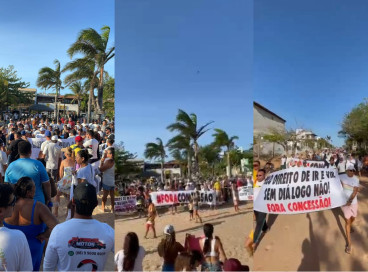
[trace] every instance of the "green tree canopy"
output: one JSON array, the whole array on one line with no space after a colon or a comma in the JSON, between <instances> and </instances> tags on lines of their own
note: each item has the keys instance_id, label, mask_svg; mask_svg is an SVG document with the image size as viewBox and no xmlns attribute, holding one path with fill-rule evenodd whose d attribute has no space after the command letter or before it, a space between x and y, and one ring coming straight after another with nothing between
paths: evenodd
<instances>
[{"instance_id":1,"label":"green tree canopy","mask_svg":"<svg viewBox=\"0 0 368 272\"><path fill-rule=\"evenodd\" d=\"M9 106L14 106L22 103L27 104L32 103L32 95L19 91L19 89L24 88L29 88L29 83L24 82L19 76L18 78L17 71L13 68L15 67L11 65L6 68L0 68L0 107L3 111Z\"/></svg>"}]
</instances>

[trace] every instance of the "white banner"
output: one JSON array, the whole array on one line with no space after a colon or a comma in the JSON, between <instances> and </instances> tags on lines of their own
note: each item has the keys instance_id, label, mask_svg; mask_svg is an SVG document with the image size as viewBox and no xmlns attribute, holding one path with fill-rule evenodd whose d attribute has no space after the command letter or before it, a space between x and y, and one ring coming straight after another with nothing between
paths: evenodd
<instances>
[{"instance_id":1,"label":"white banner","mask_svg":"<svg viewBox=\"0 0 368 272\"><path fill-rule=\"evenodd\" d=\"M239 200L242 201L253 200L253 187L251 186L241 186L243 187L238 187L239 196Z\"/></svg>"},{"instance_id":2,"label":"white banner","mask_svg":"<svg viewBox=\"0 0 368 272\"><path fill-rule=\"evenodd\" d=\"M194 190L189 190L187 191L164 191L154 192L150 193L151 199L155 206L174 205L172 204L189 203L190 197L194 196L195 192ZM199 203L203 203L211 205L215 205L216 203L216 197L215 192L211 190L212 191L199 191L200 197Z\"/></svg>"},{"instance_id":3,"label":"white banner","mask_svg":"<svg viewBox=\"0 0 368 272\"><path fill-rule=\"evenodd\" d=\"M305 168L291 168L271 173L265 180L258 195L254 201L254 210L266 213L279 214L290 214L305 213L330 209L345 205L347 200L343 192L343 189L336 169L330 168L319 169L303 167Z\"/></svg>"},{"instance_id":4,"label":"white banner","mask_svg":"<svg viewBox=\"0 0 368 272\"><path fill-rule=\"evenodd\" d=\"M46 138L42 137L44 138L28 138L28 141L31 143L32 147L32 153L31 158L33 159L37 159L39 155L40 149L43 142L46 141ZM69 139L60 139L58 140L59 146L63 148L68 147L74 144L75 144L75 139L73 138Z\"/></svg>"},{"instance_id":5,"label":"white banner","mask_svg":"<svg viewBox=\"0 0 368 272\"><path fill-rule=\"evenodd\" d=\"M328 163L326 166L325 161L320 161L304 160L296 158L294 158L290 160L287 166L287 168L296 167L303 167L320 168L327 168L329 167Z\"/></svg>"},{"instance_id":6,"label":"white banner","mask_svg":"<svg viewBox=\"0 0 368 272\"><path fill-rule=\"evenodd\" d=\"M136 210L136 197L135 195L133 196L126 196L116 197L115 200L115 204L114 209L116 214L119 215L124 215L135 212Z\"/></svg>"}]
</instances>

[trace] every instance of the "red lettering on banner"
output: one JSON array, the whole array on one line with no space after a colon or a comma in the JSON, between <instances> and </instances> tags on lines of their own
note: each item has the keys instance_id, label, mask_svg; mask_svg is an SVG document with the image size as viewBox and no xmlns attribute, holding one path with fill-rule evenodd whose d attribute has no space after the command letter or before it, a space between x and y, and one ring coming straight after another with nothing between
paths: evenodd
<instances>
[{"instance_id":1,"label":"red lettering on banner","mask_svg":"<svg viewBox=\"0 0 368 272\"><path fill-rule=\"evenodd\" d=\"M174 196L174 203L178 203L178 196L176 193Z\"/></svg>"},{"instance_id":2,"label":"red lettering on banner","mask_svg":"<svg viewBox=\"0 0 368 272\"><path fill-rule=\"evenodd\" d=\"M166 203L169 202L169 196L170 195L166 194L165 194L164 198L165 196L165 201Z\"/></svg>"},{"instance_id":3,"label":"red lettering on banner","mask_svg":"<svg viewBox=\"0 0 368 272\"><path fill-rule=\"evenodd\" d=\"M301 202L298 202L288 203L287 207L289 211L293 212L297 212L310 211L318 210L326 208L331 207L331 201L330 197L326 198L324 198L320 197L319 199L315 200L309 200Z\"/></svg>"},{"instance_id":4,"label":"red lettering on banner","mask_svg":"<svg viewBox=\"0 0 368 272\"><path fill-rule=\"evenodd\" d=\"M171 194L169 195L170 201L171 204L173 201L173 195Z\"/></svg>"},{"instance_id":5,"label":"red lettering on banner","mask_svg":"<svg viewBox=\"0 0 368 272\"><path fill-rule=\"evenodd\" d=\"M157 195L157 202L159 205L162 201L161 195Z\"/></svg>"},{"instance_id":6,"label":"red lettering on banner","mask_svg":"<svg viewBox=\"0 0 368 272\"><path fill-rule=\"evenodd\" d=\"M271 212L286 212L286 211L283 204L282 203L280 204L267 204L268 211Z\"/></svg>"}]
</instances>

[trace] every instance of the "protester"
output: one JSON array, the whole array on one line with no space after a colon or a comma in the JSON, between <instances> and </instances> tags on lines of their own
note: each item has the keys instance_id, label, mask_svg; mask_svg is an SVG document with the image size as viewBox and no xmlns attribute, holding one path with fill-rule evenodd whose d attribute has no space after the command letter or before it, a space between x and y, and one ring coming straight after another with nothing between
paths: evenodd
<instances>
[{"instance_id":1,"label":"protester","mask_svg":"<svg viewBox=\"0 0 368 272\"><path fill-rule=\"evenodd\" d=\"M56 198L55 196L54 210L54 214L57 218L58 214L58 211L60 203L60 198L62 194L67 195L69 200L71 185L72 187L73 173L75 170L75 161L71 147L70 147L63 149L66 158L62 161L60 165L59 172L60 179L57 184L58 192ZM68 208L68 215L66 216L72 216L70 215L71 211L71 205L69 205Z\"/></svg>"},{"instance_id":2,"label":"protester","mask_svg":"<svg viewBox=\"0 0 368 272\"><path fill-rule=\"evenodd\" d=\"M105 211L105 207L108 194L109 195L110 195L111 206L111 210L114 211L114 204L115 198L114 194L115 184L115 167L114 156L115 152L114 148L110 148L104 153L104 157L100 160L100 165L99 169L103 174L102 185L103 191L102 204L102 208L101 206L102 211Z\"/></svg>"},{"instance_id":3,"label":"protester","mask_svg":"<svg viewBox=\"0 0 368 272\"><path fill-rule=\"evenodd\" d=\"M95 187L87 182L82 182L75 188L73 198L73 203L76 209L74 218L56 226L51 233L45 255L43 267L44 271L73 271L84 270L103 271L109 252L114 252L114 229L107 224L98 221L92 218L93 210L97 207L98 203ZM70 254L71 250L74 254L71 258ZM88 248L82 245L88 243Z\"/></svg>"},{"instance_id":4,"label":"protester","mask_svg":"<svg viewBox=\"0 0 368 272\"><path fill-rule=\"evenodd\" d=\"M13 193L13 189L11 185L7 184L0 184L0 270L5 271L32 271L33 269L32 258L29 246L26 237L23 232L13 229L8 228L3 226L3 221L8 218L12 216L13 210L16 202L16 198Z\"/></svg>"},{"instance_id":5,"label":"protester","mask_svg":"<svg viewBox=\"0 0 368 272\"><path fill-rule=\"evenodd\" d=\"M193 210L196 224L197 223L199 219L200 224L201 222L202 224L202 219L199 214L199 210L200 192L200 185L198 185L194 193L193 198Z\"/></svg>"},{"instance_id":6,"label":"protester","mask_svg":"<svg viewBox=\"0 0 368 272\"><path fill-rule=\"evenodd\" d=\"M223 262L225 262L227 259L226 255L223 249L223 246L219 237L213 237L214 228L212 224L206 223L208 224L204 224L203 229L205 237L200 239L200 246L204 260L202 264L202 271L222 271L220 263L220 254Z\"/></svg>"},{"instance_id":7,"label":"protester","mask_svg":"<svg viewBox=\"0 0 368 272\"><path fill-rule=\"evenodd\" d=\"M181 252L185 251L184 247L178 242L176 240L174 227L171 225L167 225L164 229L164 237L161 241L158 246L158 252L159 256L163 258L163 262L162 271L175 271L174 269L175 261L177 257L179 252Z\"/></svg>"},{"instance_id":8,"label":"protester","mask_svg":"<svg viewBox=\"0 0 368 272\"><path fill-rule=\"evenodd\" d=\"M259 241L261 235L261 231L265 232L264 233L268 231L268 226L266 222L266 218L267 214L265 213L254 210L254 214L256 223L256 226L254 232L253 248L255 249ZM266 171L263 169L261 169L257 171L256 181L254 185L253 191L254 195L254 199L257 199L259 193L264 182L265 178Z\"/></svg>"},{"instance_id":9,"label":"protester","mask_svg":"<svg viewBox=\"0 0 368 272\"><path fill-rule=\"evenodd\" d=\"M12 184L16 184L20 178L25 177L29 177L34 181L36 188L35 196L34 199L44 204L48 205L51 201L51 186L49 181L49 177L43 164L39 161L30 158L32 153L32 147L30 143L26 141L22 141L18 143L18 147L20 158L16 161L10 164L7 169L5 173L5 182L8 182Z\"/></svg>"},{"instance_id":10,"label":"protester","mask_svg":"<svg viewBox=\"0 0 368 272\"><path fill-rule=\"evenodd\" d=\"M155 220L157 213L155 206L152 202L152 201L151 197L149 200L149 204L147 209L148 213L147 221L146 222L146 232L144 238L148 239L147 238L147 236L150 228L152 228L152 230L154 234L154 238L157 238L156 234L155 225Z\"/></svg>"},{"instance_id":11,"label":"protester","mask_svg":"<svg viewBox=\"0 0 368 272\"><path fill-rule=\"evenodd\" d=\"M345 222L345 227L347 242L345 249L345 253L351 254L352 250L351 239L350 234L352 229L352 225L354 221L357 216L358 206L357 196L359 189L359 179L355 175L355 166L350 164L347 168L346 174L343 174L339 176L343 187L344 193L347 198L347 202L346 205L341 207L344 214Z\"/></svg>"},{"instance_id":12,"label":"protester","mask_svg":"<svg viewBox=\"0 0 368 272\"><path fill-rule=\"evenodd\" d=\"M46 205L35 200L34 199L35 192L36 190L34 182L30 177L21 177L15 186L14 193L16 200L12 216L5 219L4 226L10 229L16 229L22 231L26 236L32 256L33 271L39 271L46 239L49 237L52 230L58 223L57 219L52 214Z\"/></svg>"},{"instance_id":13,"label":"protester","mask_svg":"<svg viewBox=\"0 0 368 272\"><path fill-rule=\"evenodd\" d=\"M117 252L115 256L115 263L117 267L118 272L127 271L143 271L143 260L145 256L145 251L143 247L139 245L139 240L137 234L133 232L129 232L125 237L123 245L123 249Z\"/></svg>"}]
</instances>

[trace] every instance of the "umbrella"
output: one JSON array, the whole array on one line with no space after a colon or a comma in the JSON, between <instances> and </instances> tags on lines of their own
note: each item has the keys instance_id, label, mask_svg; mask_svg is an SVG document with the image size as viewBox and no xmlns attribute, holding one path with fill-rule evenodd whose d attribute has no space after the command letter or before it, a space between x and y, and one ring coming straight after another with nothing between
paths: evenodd
<instances>
[{"instance_id":1,"label":"umbrella","mask_svg":"<svg viewBox=\"0 0 368 272\"><path fill-rule=\"evenodd\" d=\"M30 112L31 111L36 111L40 112L44 111L49 112L53 112L54 110L47 106L42 104L35 104L29 107Z\"/></svg>"}]
</instances>

